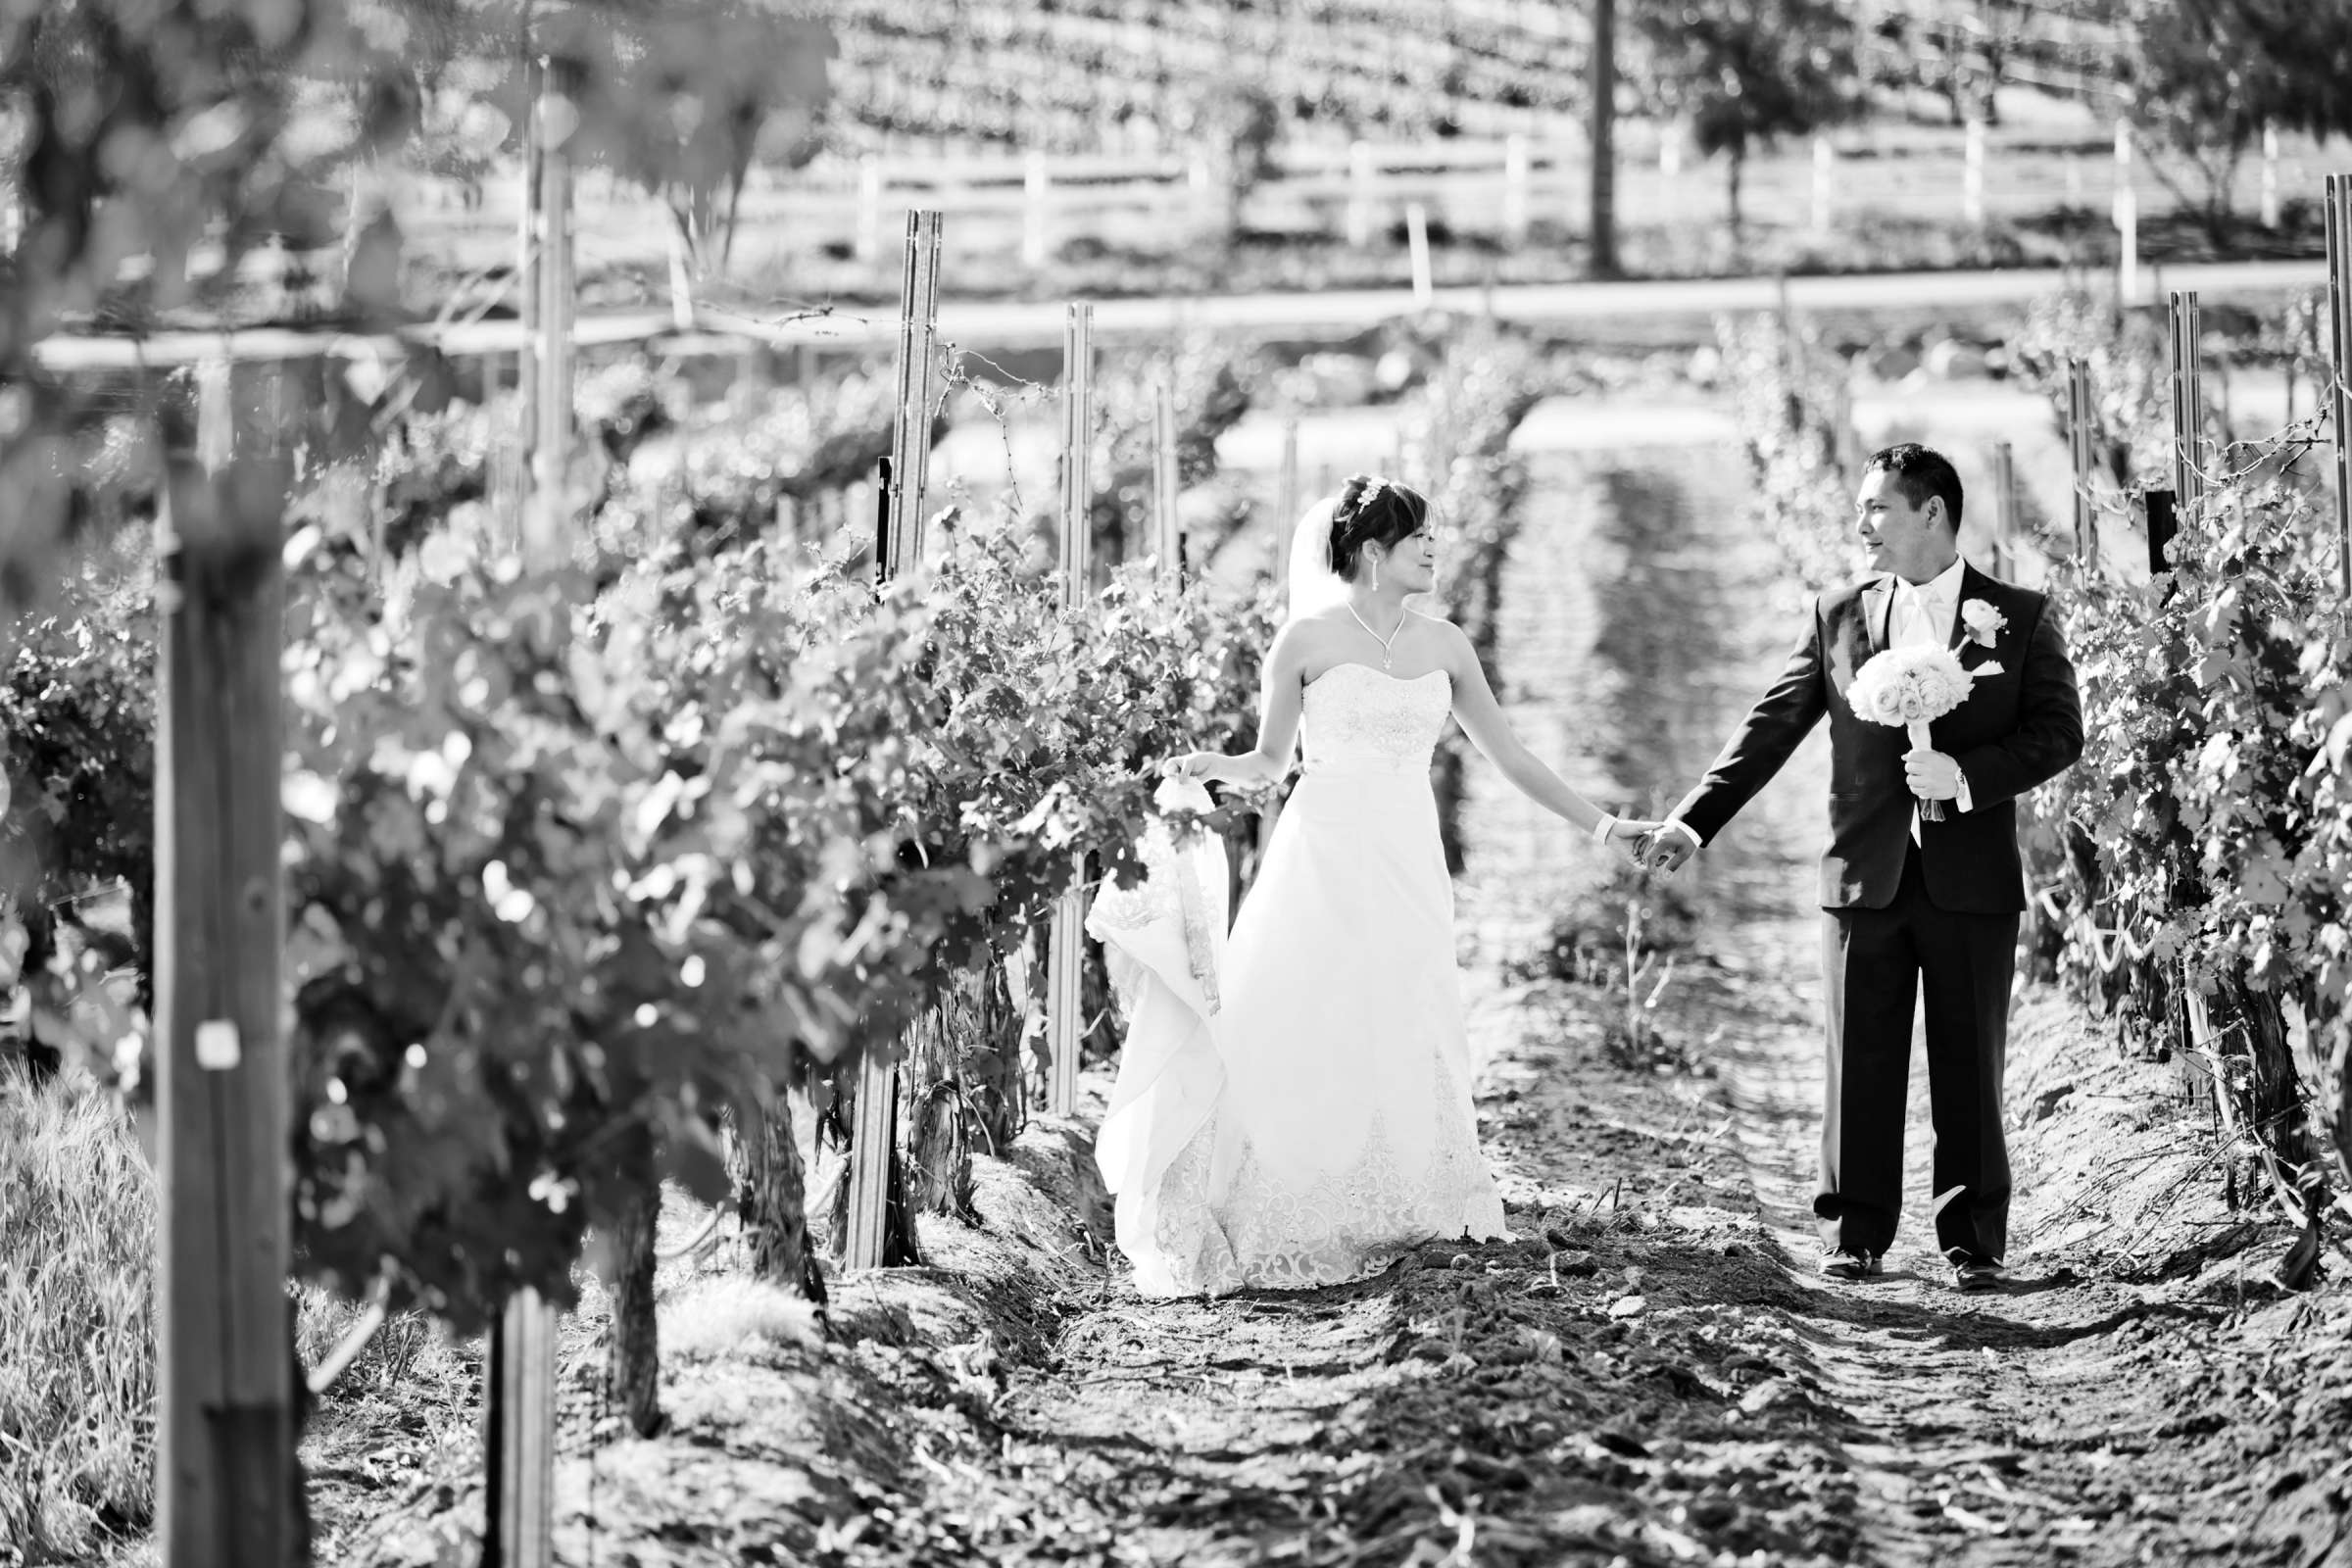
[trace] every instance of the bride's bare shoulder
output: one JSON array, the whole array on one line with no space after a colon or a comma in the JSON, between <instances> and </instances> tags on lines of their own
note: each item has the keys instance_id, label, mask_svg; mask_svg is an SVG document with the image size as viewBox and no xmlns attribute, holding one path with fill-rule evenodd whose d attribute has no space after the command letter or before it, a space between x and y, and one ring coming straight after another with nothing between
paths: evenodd
<instances>
[{"instance_id":1,"label":"bride's bare shoulder","mask_svg":"<svg viewBox=\"0 0 2352 1568\"><path fill-rule=\"evenodd\" d=\"M1467 649L1470 645L1467 634L1456 624L1443 615L1413 610L1408 612L1422 623L1421 629L1424 634L1434 635L1449 648Z\"/></svg>"},{"instance_id":2,"label":"bride's bare shoulder","mask_svg":"<svg viewBox=\"0 0 2352 1568\"><path fill-rule=\"evenodd\" d=\"M1346 605L1308 612L1286 622L1280 635L1305 646L1313 646L1326 640L1351 623Z\"/></svg>"},{"instance_id":3,"label":"bride's bare shoulder","mask_svg":"<svg viewBox=\"0 0 2352 1568\"><path fill-rule=\"evenodd\" d=\"M1442 665L1450 672L1458 683L1464 681L1479 664L1477 652L1468 634L1454 622L1440 615L1423 615L1424 624L1420 631L1441 651Z\"/></svg>"},{"instance_id":4,"label":"bride's bare shoulder","mask_svg":"<svg viewBox=\"0 0 2352 1568\"><path fill-rule=\"evenodd\" d=\"M1273 657L1308 660L1330 645L1336 633L1328 613L1317 612L1286 620L1277 631L1270 652Z\"/></svg>"}]
</instances>

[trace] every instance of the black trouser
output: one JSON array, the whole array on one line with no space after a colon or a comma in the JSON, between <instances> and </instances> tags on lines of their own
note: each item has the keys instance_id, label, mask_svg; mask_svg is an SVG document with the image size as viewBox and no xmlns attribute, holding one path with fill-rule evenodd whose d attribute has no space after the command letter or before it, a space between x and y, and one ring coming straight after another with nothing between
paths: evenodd
<instances>
[{"instance_id":1,"label":"black trouser","mask_svg":"<svg viewBox=\"0 0 2352 1568\"><path fill-rule=\"evenodd\" d=\"M2020 917L1947 911L1928 900L1915 845L1907 858L1896 897L1886 909L1827 910L1824 933L1828 1060L1819 1188L1814 1204L1825 1244L1884 1252L1895 1235L1900 1211L1907 1087L1915 1001L1924 986L1938 1246L1949 1255L1999 1261L2005 1254L2012 1177L2002 1128L2007 1025Z\"/></svg>"}]
</instances>

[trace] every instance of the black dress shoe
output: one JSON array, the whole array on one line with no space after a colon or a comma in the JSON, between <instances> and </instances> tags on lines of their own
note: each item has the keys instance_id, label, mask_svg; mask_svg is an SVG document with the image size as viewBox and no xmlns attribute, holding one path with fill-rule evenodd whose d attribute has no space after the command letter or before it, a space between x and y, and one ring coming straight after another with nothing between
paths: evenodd
<instances>
[{"instance_id":1,"label":"black dress shoe","mask_svg":"<svg viewBox=\"0 0 2352 1568\"><path fill-rule=\"evenodd\" d=\"M1995 1292L2003 1288L2009 1278L2007 1270L1997 1261L1981 1257L1953 1258L1953 1275L1955 1288L1964 1293Z\"/></svg>"},{"instance_id":2,"label":"black dress shoe","mask_svg":"<svg viewBox=\"0 0 2352 1568\"><path fill-rule=\"evenodd\" d=\"M1881 1254L1862 1249L1843 1246L1828 1249L1821 1259L1820 1271L1823 1276L1836 1279L1856 1280L1880 1276L1884 1272Z\"/></svg>"}]
</instances>

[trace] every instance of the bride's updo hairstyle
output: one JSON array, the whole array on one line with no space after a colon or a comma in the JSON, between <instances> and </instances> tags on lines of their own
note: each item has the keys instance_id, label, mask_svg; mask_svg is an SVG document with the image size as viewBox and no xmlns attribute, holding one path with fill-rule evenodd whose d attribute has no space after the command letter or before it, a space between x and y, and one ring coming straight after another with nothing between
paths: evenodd
<instances>
[{"instance_id":1,"label":"bride's updo hairstyle","mask_svg":"<svg viewBox=\"0 0 2352 1568\"><path fill-rule=\"evenodd\" d=\"M1330 568L1343 580L1352 581L1361 562L1363 547L1370 542L1390 547L1420 529L1428 515L1428 501L1415 490L1377 476L1356 473L1347 480L1333 512L1328 552Z\"/></svg>"}]
</instances>

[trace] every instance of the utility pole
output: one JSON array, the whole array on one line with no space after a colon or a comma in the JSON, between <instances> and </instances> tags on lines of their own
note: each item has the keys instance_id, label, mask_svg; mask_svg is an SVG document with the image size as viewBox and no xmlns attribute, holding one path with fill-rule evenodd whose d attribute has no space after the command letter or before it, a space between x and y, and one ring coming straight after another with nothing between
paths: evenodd
<instances>
[{"instance_id":1,"label":"utility pole","mask_svg":"<svg viewBox=\"0 0 2352 1568\"><path fill-rule=\"evenodd\" d=\"M1592 51L1589 219L1592 276L1604 278L1616 276L1620 270L1615 231L1614 173L1614 98L1616 85L1615 25L1616 0L1593 0Z\"/></svg>"}]
</instances>

